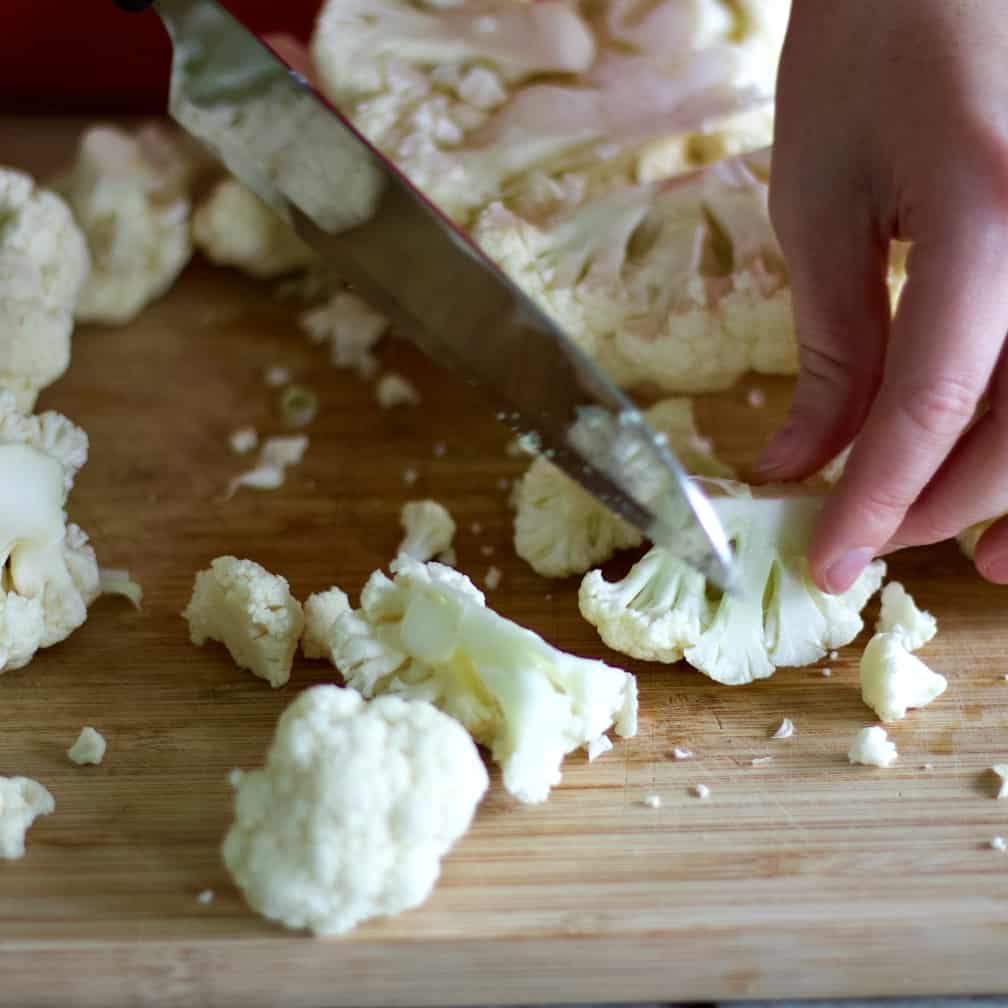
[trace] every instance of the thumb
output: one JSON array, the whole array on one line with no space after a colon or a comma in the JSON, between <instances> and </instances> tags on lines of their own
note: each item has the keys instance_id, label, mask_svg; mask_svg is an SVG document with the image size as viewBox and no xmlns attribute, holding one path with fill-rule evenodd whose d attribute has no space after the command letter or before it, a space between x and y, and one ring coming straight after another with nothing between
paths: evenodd
<instances>
[{"instance_id":1,"label":"thumb","mask_svg":"<svg viewBox=\"0 0 1008 1008\"><path fill-rule=\"evenodd\" d=\"M798 342L799 368L789 414L782 428L773 436L752 475L757 482L800 480L822 467L852 441L865 419L881 380L890 315L886 275L886 258L867 219L860 228L848 220L819 220L818 226L812 226L816 218L790 196L773 217L789 272L794 323Z\"/></svg>"}]
</instances>

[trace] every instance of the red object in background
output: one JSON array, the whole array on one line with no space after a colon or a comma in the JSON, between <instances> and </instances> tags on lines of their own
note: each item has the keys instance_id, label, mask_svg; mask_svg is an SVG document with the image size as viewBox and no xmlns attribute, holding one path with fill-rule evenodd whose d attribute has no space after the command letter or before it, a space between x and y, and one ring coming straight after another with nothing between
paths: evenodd
<instances>
[{"instance_id":1,"label":"red object in background","mask_svg":"<svg viewBox=\"0 0 1008 1008\"><path fill-rule=\"evenodd\" d=\"M82 113L97 114L161 112L166 107L171 48L158 16L150 10L140 14L125 14L110 0L0 0L0 113ZM224 0L224 5L247 26L257 32L285 32L307 41L322 0Z\"/></svg>"}]
</instances>

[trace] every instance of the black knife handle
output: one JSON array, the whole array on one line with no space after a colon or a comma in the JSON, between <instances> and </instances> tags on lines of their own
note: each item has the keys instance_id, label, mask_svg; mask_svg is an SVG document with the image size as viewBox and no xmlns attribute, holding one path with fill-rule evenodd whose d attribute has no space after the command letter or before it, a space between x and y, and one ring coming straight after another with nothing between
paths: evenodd
<instances>
[{"instance_id":1,"label":"black knife handle","mask_svg":"<svg viewBox=\"0 0 1008 1008\"><path fill-rule=\"evenodd\" d=\"M155 0L115 0L116 5L126 12L141 12L150 6Z\"/></svg>"}]
</instances>

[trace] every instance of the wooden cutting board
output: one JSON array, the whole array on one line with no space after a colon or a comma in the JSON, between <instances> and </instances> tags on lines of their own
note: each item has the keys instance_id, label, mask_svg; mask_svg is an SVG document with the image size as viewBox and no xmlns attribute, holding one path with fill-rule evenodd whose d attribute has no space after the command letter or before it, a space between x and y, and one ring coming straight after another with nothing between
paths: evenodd
<instances>
[{"instance_id":1,"label":"wooden cutting board","mask_svg":"<svg viewBox=\"0 0 1008 1008\"><path fill-rule=\"evenodd\" d=\"M332 368L295 326L296 307L278 300L268 285L194 263L171 294L124 329L83 328L76 334L73 369L43 399L86 427L92 454L72 499L71 516L91 533L103 565L128 567L146 590L142 613L113 598L98 601L84 629L22 670L0 677L0 773L35 776L55 794L57 812L34 825L24 861L0 864L0 1002L5 1004L352 1005L678 1000L781 996L991 993L1008 990L1008 857L989 848L992 836L1008 832L1008 802L997 803L990 764L1008 760L1008 665L1003 592L982 583L953 546L899 556L891 568L938 618L941 633L922 655L950 680L945 696L892 729L901 760L887 771L847 765L851 735L874 719L858 698L856 646L844 650L826 679L817 668L779 672L771 681L736 689L717 686L689 668L625 663L640 678L642 730L589 767L582 753L567 759L563 783L543 807L519 807L494 783L471 831L445 861L441 883L426 906L395 919L367 924L344 940L319 941L280 930L248 911L220 865L218 846L231 816L227 771L260 764L277 717L300 689L333 678L326 665L298 660L289 686L276 691L234 667L220 647L193 648L180 617L196 571L220 553L250 557L288 577L297 596L337 583L352 593L394 554L401 503L425 495L443 501L457 517L459 567L480 581L492 563L504 573L491 604L564 649L617 661L576 613L576 581L544 582L513 555L504 484L523 468L504 452L507 436L476 396L403 345L387 345L382 362L411 376L424 396L420 407L382 412L367 385ZM243 465L228 451L227 434L243 424L278 433L277 395L262 379L271 365L284 365L323 402L305 461L280 491L224 497L226 483ZM744 462L784 412L788 383L757 379L701 404L703 425L728 461ZM45 172L69 153L74 123L9 121L0 126L0 160ZM74 768L63 755L83 724L96 725L109 739L101 767ZM798 731L786 742L768 738L785 715ZM746 404L754 386L767 393L762 410ZM672 760L675 745L689 746L693 760ZM712 792L701 802L689 790L700 782ZM420 475L413 488L402 481L408 466ZM207 887L217 895L209 906L195 899ZM657 810L642 803L652 792L663 799Z\"/></svg>"}]
</instances>

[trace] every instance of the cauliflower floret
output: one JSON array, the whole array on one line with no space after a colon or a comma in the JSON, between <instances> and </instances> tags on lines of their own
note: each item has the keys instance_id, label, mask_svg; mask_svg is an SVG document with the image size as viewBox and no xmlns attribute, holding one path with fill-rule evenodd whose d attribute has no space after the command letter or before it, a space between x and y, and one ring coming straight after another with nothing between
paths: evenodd
<instances>
[{"instance_id":1,"label":"cauliflower floret","mask_svg":"<svg viewBox=\"0 0 1008 1008\"><path fill-rule=\"evenodd\" d=\"M19 859L25 855L25 839L28 830L38 816L50 814L55 810L55 802L50 792L38 782L24 777L0 777L0 858L11 860Z\"/></svg>"},{"instance_id":2,"label":"cauliflower floret","mask_svg":"<svg viewBox=\"0 0 1008 1008\"><path fill-rule=\"evenodd\" d=\"M211 639L223 643L238 666L251 671L275 688L284 685L289 679L294 653L304 628L304 617L301 605L290 593L287 579L272 574L253 561L224 556L213 560L210 568L197 574L191 599L183 615L189 624L191 641L199 647Z\"/></svg>"},{"instance_id":3,"label":"cauliflower floret","mask_svg":"<svg viewBox=\"0 0 1008 1008\"><path fill-rule=\"evenodd\" d=\"M441 858L464 835L488 786L488 776L474 744L460 725L426 703L385 696L366 704L357 692L332 686L317 686L302 693L281 716L263 769L239 775L236 786L235 819L221 846L224 863L252 909L291 928L308 928L317 935L341 935L370 917L394 915L425 902L438 879Z\"/></svg>"},{"instance_id":4,"label":"cauliflower floret","mask_svg":"<svg viewBox=\"0 0 1008 1008\"><path fill-rule=\"evenodd\" d=\"M579 595L580 610L609 646L638 658L668 662L684 659L714 680L733 686L770 676L777 667L807 666L854 639L864 626L859 612L881 584L885 568L880 560L871 564L847 593L833 597L817 589L808 574L804 558L821 499L800 497L754 498L743 484L725 484L726 495L713 498L711 502L735 548L742 595L713 594L702 576L657 546L638 562L623 581L608 584L599 570L590 572L583 580Z\"/></svg>"},{"instance_id":5,"label":"cauliflower floret","mask_svg":"<svg viewBox=\"0 0 1008 1008\"><path fill-rule=\"evenodd\" d=\"M190 201L187 191L191 167L181 147L157 127L149 127L131 135L113 126L97 126L86 131L81 140L76 164L56 185L66 198L89 244L92 268L76 309L77 320L117 325L128 323L148 304L166 293L193 253L189 230Z\"/></svg>"},{"instance_id":6,"label":"cauliflower floret","mask_svg":"<svg viewBox=\"0 0 1008 1008\"><path fill-rule=\"evenodd\" d=\"M560 764L565 754L590 743L614 725L620 736L636 735L637 694L635 677L599 662L563 654L530 631L510 622L486 607L484 596L463 574L436 563L422 564L402 555L392 564L393 580L375 571L361 594L361 608L341 615L332 626L327 641L331 659L349 686L368 696L388 693L429 701L460 721L502 767L504 787L522 802L541 802L561 779Z\"/></svg>"},{"instance_id":7,"label":"cauliflower floret","mask_svg":"<svg viewBox=\"0 0 1008 1008\"><path fill-rule=\"evenodd\" d=\"M371 378L377 370L377 362L373 353L374 348L388 327L388 319L374 310L358 296L348 291L340 291L333 295L326 303L307 312L300 319L301 326L312 341L319 344L328 342L333 365L340 368L352 368L363 378Z\"/></svg>"},{"instance_id":8,"label":"cauliflower floret","mask_svg":"<svg viewBox=\"0 0 1008 1008\"><path fill-rule=\"evenodd\" d=\"M230 178L219 182L208 197L195 211L192 221L192 234L195 245L210 261L219 265L234 266L255 277L272 278L311 266L316 257L312 249L299 238L292 226L237 179Z\"/></svg>"},{"instance_id":9,"label":"cauliflower floret","mask_svg":"<svg viewBox=\"0 0 1008 1008\"><path fill-rule=\"evenodd\" d=\"M905 636L897 628L896 632L878 632L866 646L860 661L860 682L863 701L876 712L880 720L886 723L904 719L908 708L920 708L930 703L944 692L948 684L944 677L934 672L907 649Z\"/></svg>"},{"instance_id":10,"label":"cauliflower floret","mask_svg":"<svg viewBox=\"0 0 1008 1008\"><path fill-rule=\"evenodd\" d=\"M545 458L536 459L517 484L514 497L515 508L514 541L516 551L538 573L547 577L561 577L584 572L606 560L618 550L637 547L642 540L638 530L612 512ZM667 438L669 446L690 473L716 477L730 477L734 473L713 456L710 443L701 437L695 426L692 402L686 399L667 399L645 411L644 416L653 429Z\"/></svg>"},{"instance_id":11,"label":"cauliflower floret","mask_svg":"<svg viewBox=\"0 0 1008 1008\"><path fill-rule=\"evenodd\" d=\"M75 477L87 458L87 438L83 431L58 414L50 412L35 416L22 416L9 392L0 392L0 486L7 490L0 494L0 673L25 666L39 649L61 642L86 621L88 607L99 594L99 574L95 555L85 534L75 525L67 523L65 505Z\"/></svg>"},{"instance_id":12,"label":"cauliflower floret","mask_svg":"<svg viewBox=\"0 0 1008 1008\"><path fill-rule=\"evenodd\" d=\"M386 372L378 381L375 388L376 398L382 409L390 409L402 406L414 406L419 404L421 400L420 394L414 385L402 375L395 372Z\"/></svg>"},{"instance_id":13,"label":"cauliflower floret","mask_svg":"<svg viewBox=\"0 0 1008 1008\"><path fill-rule=\"evenodd\" d=\"M102 763L106 750L106 740L97 730L90 726L84 726L77 739L67 752L67 757L74 763L80 765L89 764L96 765Z\"/></svg>"},{"instance_id":14,"label":"cauliflower floret","mask_svg":"<svg viewBox=\"0 0 1008 1008\"><path fill-rule=\"evenodd\" d=\"M900 582L891 581L882 589L880 615L876 625L876 633L897 633L902 636L903 646L909 651L915 651L934 638L937 632L937 621L931 613L919 609L913 598Z\"/></svg>"},{"instance_id":15,"label":"cauliflower floret","mask_svg":"<svg viewBox=\"0 0 1008 1008\"><path fill-rule=\"evenodd\" d=\"M32 411L39 391L61 377L69 365L74 312L90 267L86 243L65 203L57 195L37 187L28 175L0 167L0 391L7 389L14 395L18 408L25 413Z\"/></svg>"},{"instance_id":16,"label":"cauliflower floret","mask_svg":"<svg viewBox=\"0 0 1008 1008\"><path fill-rule=\"evenodd\" d=\"M848 752L849 763L856 764L871 765L883 768L888 766L899 757L895 743L889 740L885 729L879 726L870 726L860 730L855 737Z\"/></svg>"},{"instance_id":17,"label":"cauliflower floret","mask_svg":"<svg viewBox=\"0 0 1008 1008\"><path fill-rule=\"evenodd\" d=\"M305 627L301 642L302 652L308 659L319 659L329 657L329 641L332 635L332 629L337 620L351 609L348 596L341 590L335 587L326 591L313 594L307 599L304 605Z\"/></svg>"},{"instance_id":18,"label":"cauliflower floret","mask_svg":"<svg viewBox=\"0 0 1008 1008\"><path fill-rule=\"evenodd\" d=\"M451 547L456 529L456 525L448 510L435 500L416 500L408 502L402 507L400 520L406 535L398 547L398 554L408 556L417 561L426 562L448 551Z\"/></svg>"}]
</instances>

